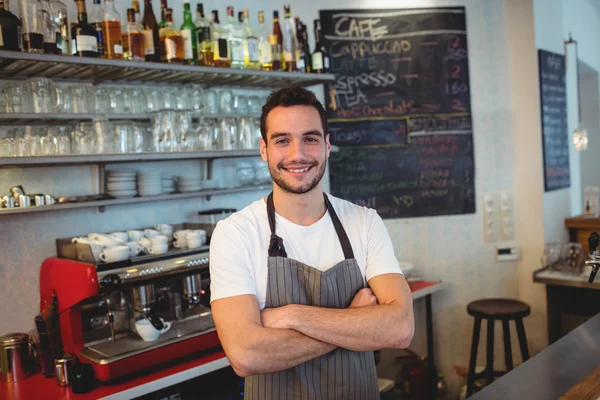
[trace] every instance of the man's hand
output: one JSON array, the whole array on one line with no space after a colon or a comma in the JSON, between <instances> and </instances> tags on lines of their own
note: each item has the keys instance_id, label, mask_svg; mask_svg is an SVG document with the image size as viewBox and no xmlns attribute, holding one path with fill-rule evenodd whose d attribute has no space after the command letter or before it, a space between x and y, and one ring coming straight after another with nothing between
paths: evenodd
<instances>
[{"instance_id":1,"label":"man's hand","mask_svg":"<svg viewBox=\"0 0 600 400\"><path fill-rule=\"evenodd\" d=\"M357 293L350 304L349 308L354 308L368 306L377 305L378 303L377 297L374 295L373 291L369 288L363 288Z\"/></svg>"}]
</instances>

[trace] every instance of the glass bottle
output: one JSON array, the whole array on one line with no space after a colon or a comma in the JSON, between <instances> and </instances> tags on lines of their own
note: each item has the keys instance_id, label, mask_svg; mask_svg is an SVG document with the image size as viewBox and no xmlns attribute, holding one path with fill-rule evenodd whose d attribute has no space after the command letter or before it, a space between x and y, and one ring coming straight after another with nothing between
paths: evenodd
<instances>
[{"instance_id":1,"label":"glass bottle","mask_svg":"<svg viewBox=\"0 0 600 400\"><path fill-rule=\"evenodd\" d=\"M169 8L165 10L165 26L159 30L161 61L170 63L183 64L185 59L184 50L184 39L175 28L172 17L172 9Z\"/></svg>"},{"instance_id":2,"label":"glass bottle","mask_svg":"<svg viewBox=\"0 0 600 400\"><path fill-rule=\"evenodd\" d=\"M121 42L121 26L120 17L115 8L114 0L105 0L104 13L104 18L102 22L102 29L106 55L107 58L116 59L122 59L123 55L123 50Z\"/></svg>"},{"instance_id":3,"label":"glass bottle","mask_svg":"<svg viewBox=\"0 0 600 400\"><path fill-rule=\"evenodd\" d=\"M6 50L21 51L22 44L21 31L22 26L21 21L17 16L10 12L8 0L0 0L0 50Z\"/></svg>"},{"instance_id":4,"label":"glass bottle","mask_svg":"<svg viewBox=\"0 0 600 400\"><path fill-rule=\"evenodd\" d=\"M223 29L226 31L227 39L229 46L229 58L231 62L231 68L235 68L239 69L244 68L244 34L239 25L236 21L233 6L227 6L228 22Z\"/></svg>"},{"instance_id":5,"label":"glass bottle","mask_svg":"<svg viewBox=\"0 0 600 400\"><path fill-rule=\"evenodd\" d=\"M139 0L132 0L132 8L134 9L134 13L135 21L139 23L141 20L141 16L140 9Z\"/></svg>"},{"instance_id":6,"label":"glass bottle","mask_svg":"<svg viewBox=\"0 0 600 400\"><path fill-rule=\"evenodd\" d=\"M41 23L41 32L44 38L43 51L46 54L57 54L56 36L54 32L51 15L50 4L49 0L37 0L37 2L33 5L35 12L39 14L39 18Z\"/></svg>"},{"instance_id":7,"label":"glass bottle","mask_svg":"<svg viewBox=\"0 0 600 400\"><path fill-rule=\"evenodd\" d=\"M89 23L96 29L97 43L98 53L101 58L105 55L104 41L102 29L102 22L104 18L104 10L101 3L101 0L93 0L92 6L90 7L89 18Z\"/></svg>"},{"instance_id":8,"label":"glass bottle","mask_svg":"<svg viewBox=\"0 0 600 400\"><path fill-rule=\"evenodd\" d=\"M281 45L279 42L279 37L274 34L270 34L269 38L271 45L271 51L272 57L271 66L271 70L276 71L280 71L282 68L282 60Z\"/></svg>"},{"instance_id":9,"label":"glass bottle","mask_svg":"<svg viewBox=\"0 0 600 400\"><path fill-rule=\"evenodd\" d=\"M71 31L72 39L72 54L84 57L99 57L100 55L98 49L98 38L96 32L96 28L89 24L87 20L87 14L85 4L85 0L76 0L77 10L78 10L77 23L73 26Z\"/></svg>"},{"instance_id":10,"label":"glass bottle","mask_svg":"<svg viewBox=\"0 0 600 400\"><path fill-rule=\"evenodd\" d=\"M51 16L55 38L57 54L71 55L70 46L71 39L70 30L70 25L68 19L68 10L66 5L59 0L50 0L50 6Z\"/></svg>"},{"instance_id":11,"label":"glass bottle","mask_svg":"<svg viewBox=\"0 0 600 400\"><path fill-rule=\"evenodd\" d=\"M196 26L198 55L198 64L202 66L213 66L213 54L211 34L211 24L209 20L204 17L203 4L198 2L197 7L197 18L194 22Z\"/></svg>"},{"instance_id":12,"label":"glass bottle","mask_svg":"<svg viewBox=\"0 0 600 400\"><path fill-rule=\"evenodd\" d=\"M245 7L242 13L242 30L245 38L244 45L244 68L257 70L261 69L261 64L259 58L259 42L258 35L252 27L250 23L249 10Z\"/></svg>"},{"instance_id":13,"label":"glass bottle","mask_svg":"<svg viewBox=\"0 0 600 400\"><path fill-rule=\"evenodd\" d=\"M168 9L167 0L161 0L160 2L161 20L158 25L159 25L159 29L165 26L166 22L166 10Z\"/></svg>"},{"instance_id":14,"label":"glass bottle","mask_svg":"<svg viewBox=\"0 0 600 400\"><path fill-rule=\"evenodd\" d=\"M212 31L211 29L213 45L213 65L217 67L223 67L227 68L231 66L231 63L229 57L229 45L227 39L227 32L221 27L217 10L212 10Z\"/></svg>"},{"instance_id":15,"label":"glass bottle","mask_svg":"<svg viewBox=\"0 0 600 400\"><path fill-rule=\"evenodd\" d=\"M273 48L273 43L271 40L272 48L272 52L277 52L280 57L280 61L283 67L284 60L283 55L283 37L279 20L279 13L275 10L273 13L273 29L272 34L276 37L276 42L275 46L279 48ZM273 53L273 61L275 60L275 56ZM274 68L274 70L278 70L282 68L277 69Z\"/></svg>"},{"instance_id":16,"label":"glass bottle","mask_svg":"<svg viewBox=\"0 0 600 400\"><path fill-rule=\"evenodd\" d=\"M294 23L291 17L291 9L289 4L284 6L285 27L286 33L283 42L283 46L282 48L284 60L284 69L289 72L297 71L296 60L296 55L298 47L297 38Z\"/></svg>"},{"instance_id":17,"label":"glass bottle","mask_svg":"<svg viewBox=\"0 0 600 400\"><path fill-rule=\"evenodd\" d=\"M306 25L300 21L298 17L296 17L297 34L298 38L299 50L298 49L297 67L299 72L309 73L312 69L310 52L308 40L308 34Z\"/></svg>"},{"instance_id":18,"label":"glass bottle","mask_svg":"<svg viewBox=\"0 0 600 400\"><path fill-rule=\"evenodd\" d=\"M122 36L123 56L125 60L140 61L145 61L145 37L142 31L142 26L135 21L135 9L129 8L127 11L128 22L124 27Z\"/></svg>"},{"instance_id":19,"label":"glass bottle","mask_svg":"<svg viewBox=\"0 0 600 400\"><path fill-rule=\"evenodd\" d=\"M264 21L264 12L259 10L258 15L259 27L257 31L257 35L259 40L259 61L261 65L262 70L268 71L272 70L272 53L271 44L269 38L269 31Z\"/></svg>"},{"instance_id":20,"label":"glass bottle","mask_svg":"<svg viewBox=\"0 0 600 400\"><path fill-rule=\"evenodd\" d=\"M23 50L27 52L38 53L43 53L44 42L42 14L38 12L37 2L31 2L28 0L19 0L19 11L22 24L22 38Z\"/></svg>"},{"instance_id":21,"label":"glass bottle","mask_svg":"<svg viewBox=\"0 0 600 400\"><path fill-rule=\"evenodd\" d=\"M325 73L329 71L329 58L327 52L324 47L321 43L321 27L319 19L315 19L314 22L315 46L315 49L311 57L312 63L312 73Z\"/></svg>"},{"instance_id":22,"label":"glass bottle","mask_svg":"<svg viewBox=\"0 0 600 400\"><path fill-rule=\"evenodd\" d=\"M196 64L197 56L197 45L196 26L192 20L192 15L190 7L189 0L184 0L184 10L183 14L184 18L184 21L180 28L180 33L184 40L184 51L185 63L190 64Z\"/></svg>"},{"instance_id":23,"label":"glass bottle","mask_svg":"<svg viewBox=\"0 0 600 400\"><path fill-rule=\"evenodd\" d=\"M159 34L159 25L157 22L152 6L151 0L145 0L144 5L144 11L143 18L141 22L143 29L144 39L145 61L160 62L160 54L159 43L160 39Z\"/></svg>"}]
</instances>

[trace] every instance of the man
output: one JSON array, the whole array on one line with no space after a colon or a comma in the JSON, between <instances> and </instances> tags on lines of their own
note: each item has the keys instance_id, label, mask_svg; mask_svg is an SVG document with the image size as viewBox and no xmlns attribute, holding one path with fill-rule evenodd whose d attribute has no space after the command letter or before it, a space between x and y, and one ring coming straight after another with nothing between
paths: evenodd
<instances>
[{"instance_id":1,"label":"man","mask_svg":"<svg viewBox=\"0 0 600 400\"><path fill-rule=\"evenodd\" d=\"M218 224L212 236L210 251L211 297L213 316L222 345L235 372L245 378L245 399L355 399L367 400L379 398L373 350L385 348L406 348L412 340L414 325L410 290L398 265L387 230L377 212L322 193L322 182L330 152L326 112L312 92L295 87L272 92L262 110L260 152L263 160L267 162L274 184L272 193Z\"/></svg>"}]
</instances>

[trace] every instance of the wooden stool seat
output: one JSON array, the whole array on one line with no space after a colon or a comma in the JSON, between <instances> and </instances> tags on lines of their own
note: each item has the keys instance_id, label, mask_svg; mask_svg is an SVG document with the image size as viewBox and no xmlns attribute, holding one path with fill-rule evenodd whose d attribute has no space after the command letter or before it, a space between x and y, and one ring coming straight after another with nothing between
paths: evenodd
<instances>
[{"instance_id":1,"label":"wooden stool seat","mask_svg":"<svg viewBox=\"0 0 600 400\"><path fill-rule=\"evenodd\" d=\"M528 304L514 299L492 298L478 300L471 302L467 305L467 313L475 318L467 384L467 397L473 393L475 380L485 376L487 385L492 383L494 378L500 376L513 369L513 365L509 323L513 319L515 323L523 361L527 360L529 356L525 332L523 322L523 318L529 315L531 311ZM494 321L501 321L503 329L506 371L497 371L493 370L494 360ZM481 325L483 319L487 320L486 366L485 371L477 374L475 372Z\"/></svg>"},{"instance_id":2,"label":"wooden stool seat","mask_svg":"<svg viewBox=\"0 0 600 400\"><path fill-rule=\"evenodd\" d=\"M494 298L490 299L484 299L470 302L467 307L467 311L469 315L486 319L509 319L524 318L530 314L530 307L525 303L517 300L498 298Z\"/></svg>"}]
</instances>

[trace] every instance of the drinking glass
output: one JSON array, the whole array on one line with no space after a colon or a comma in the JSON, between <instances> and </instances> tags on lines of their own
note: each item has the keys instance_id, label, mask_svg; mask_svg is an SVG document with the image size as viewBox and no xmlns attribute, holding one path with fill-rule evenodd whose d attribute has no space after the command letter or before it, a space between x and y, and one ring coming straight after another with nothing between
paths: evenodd
<instances>
[{"instance_id":1,"label":"drinking glass","mask_svg":"<svg viewBox=\"0 0 600 400\"><path fill-rule=\"evenodd\" d=\"M59 88L48 78L41 77L31 79L28 81L32 96L32 103L33 107L32 111L36 113L53 113L59 111L62 106L62 99L63 97L61 89Z\"/></svg>"},{"instance_id":2,"label":"drinking glass","mask_svg":"<svg viewBox=\"0 0 600 400\"><path fill-rule=\"evenodd\" d=\"M224 90L219 93L219 98L218 96L219 102L219 111L222 113L229 114L233 112L233 95L231 91L227 90Z\"/></svg>"},{"instance_id":3,"label":"drinking glass","mask_svg":"<svg viewBox=\"0 0 600 400\"><path fill-rule=\"evenodd\" d=\"M254 126L254 122L252 118L242 117L238 118L237 131L238 136L237 141L237 145L238 149L253 149L258 148L258 141L255 136L256 131Z\"/></svg>"},{"instance_id":4,"label":"drinking glass","mask_svg":"<svg viewBox=\"0 0 600 400\"><path fill-rule=\"evenodd\" d=\"M119 114L124 113L131 113L131 97L129 91L125 88L117 87L109 88L110 106L111 112Z\"/></svg>"},{"instance_id":5,"label":"drinking glass","mask_svg":"<svg viewBox=\"0 0 600 400\"><path fill-rule=\"evenodd\" d=\"M7 96L7 113L25 113L30 112L31 108L31 95L27 87L22 85L18 82L13 82L6 85L5 89Z\"/></svg>"},{"instance_id":6,"label":"drinking glass","mask_svg":"<svg viewBox=\"0 0 600 400\"><path fill-rule=\"evenodd\" d=\"M142 152L144 147L142 130L137 127L132 121L115 121L114 124L115 135L116 135L115 151L119 153L135 153Z\"/></svg>"},{"instance_id":7,"label":"drinking glass","mask_svg":"<svg viewBox=\"0 0 600 400\"><path fill-rule=\"evenodd\" d=\"M239 94L234 94L236 95L233 95L232 105L233 111L237 114L247 114L248 112L248 102L247 97Z\"/></svg>"},{"instance_id":8,"label":"drinking glass","mask_svg":"<svg viewBox=\"0 0 600 400\"><path fill-rule=\"evenodd\" d=\"M105 114L111 112L111 100L109 90L104 87L96 87L94 90L94 104L93 111L98 114Z\"/></svg>"},{"instance_id":9,"label":"drinking glass","mask_svg":"<svg viewBox=\"0 0 600 400\"><path fill-rule=\"evenodd\" d=\"M131 108L130 112L136 114L142 114L148 112L148 103L145 94L141 88L132 88L129 93L131 104Z\"/></svg>"},{"instance_id":10,"label":"drinking glass","mask_svg":"<svg viewBox=\"0 0 600 400\"><path fill-rule=\"evenodd\" d=\"M84 114L90 112L91 108L89 104L90 100L90 94L87 86L75 85L69 88L69 93L71 97L70 101L71 105L71 112L79 114Z\"/></svg>"},{"instance_id":11,"label":"drinking glass","mask_svg":"<svg viewBox=\"0 0 600 400\"><path fill-rule=\"evenodd\" d=\"M204 97L204 109L207 114L217 114L219 111L219 104L217 98L217 94L215 90L214 89L210 89L205 92Z\"/></svg>"},{"instance_id":12,"label":"drinking glass","mask_svg":"<svg viewBox=\"0 0 600 400\"><path fill-rule=\"evenodd\" d=\"M220 122L220 127L219 150L235 150L237 147L237 127L236 122L234 118L222 118Z\"/></svg>"}]
</instances>

